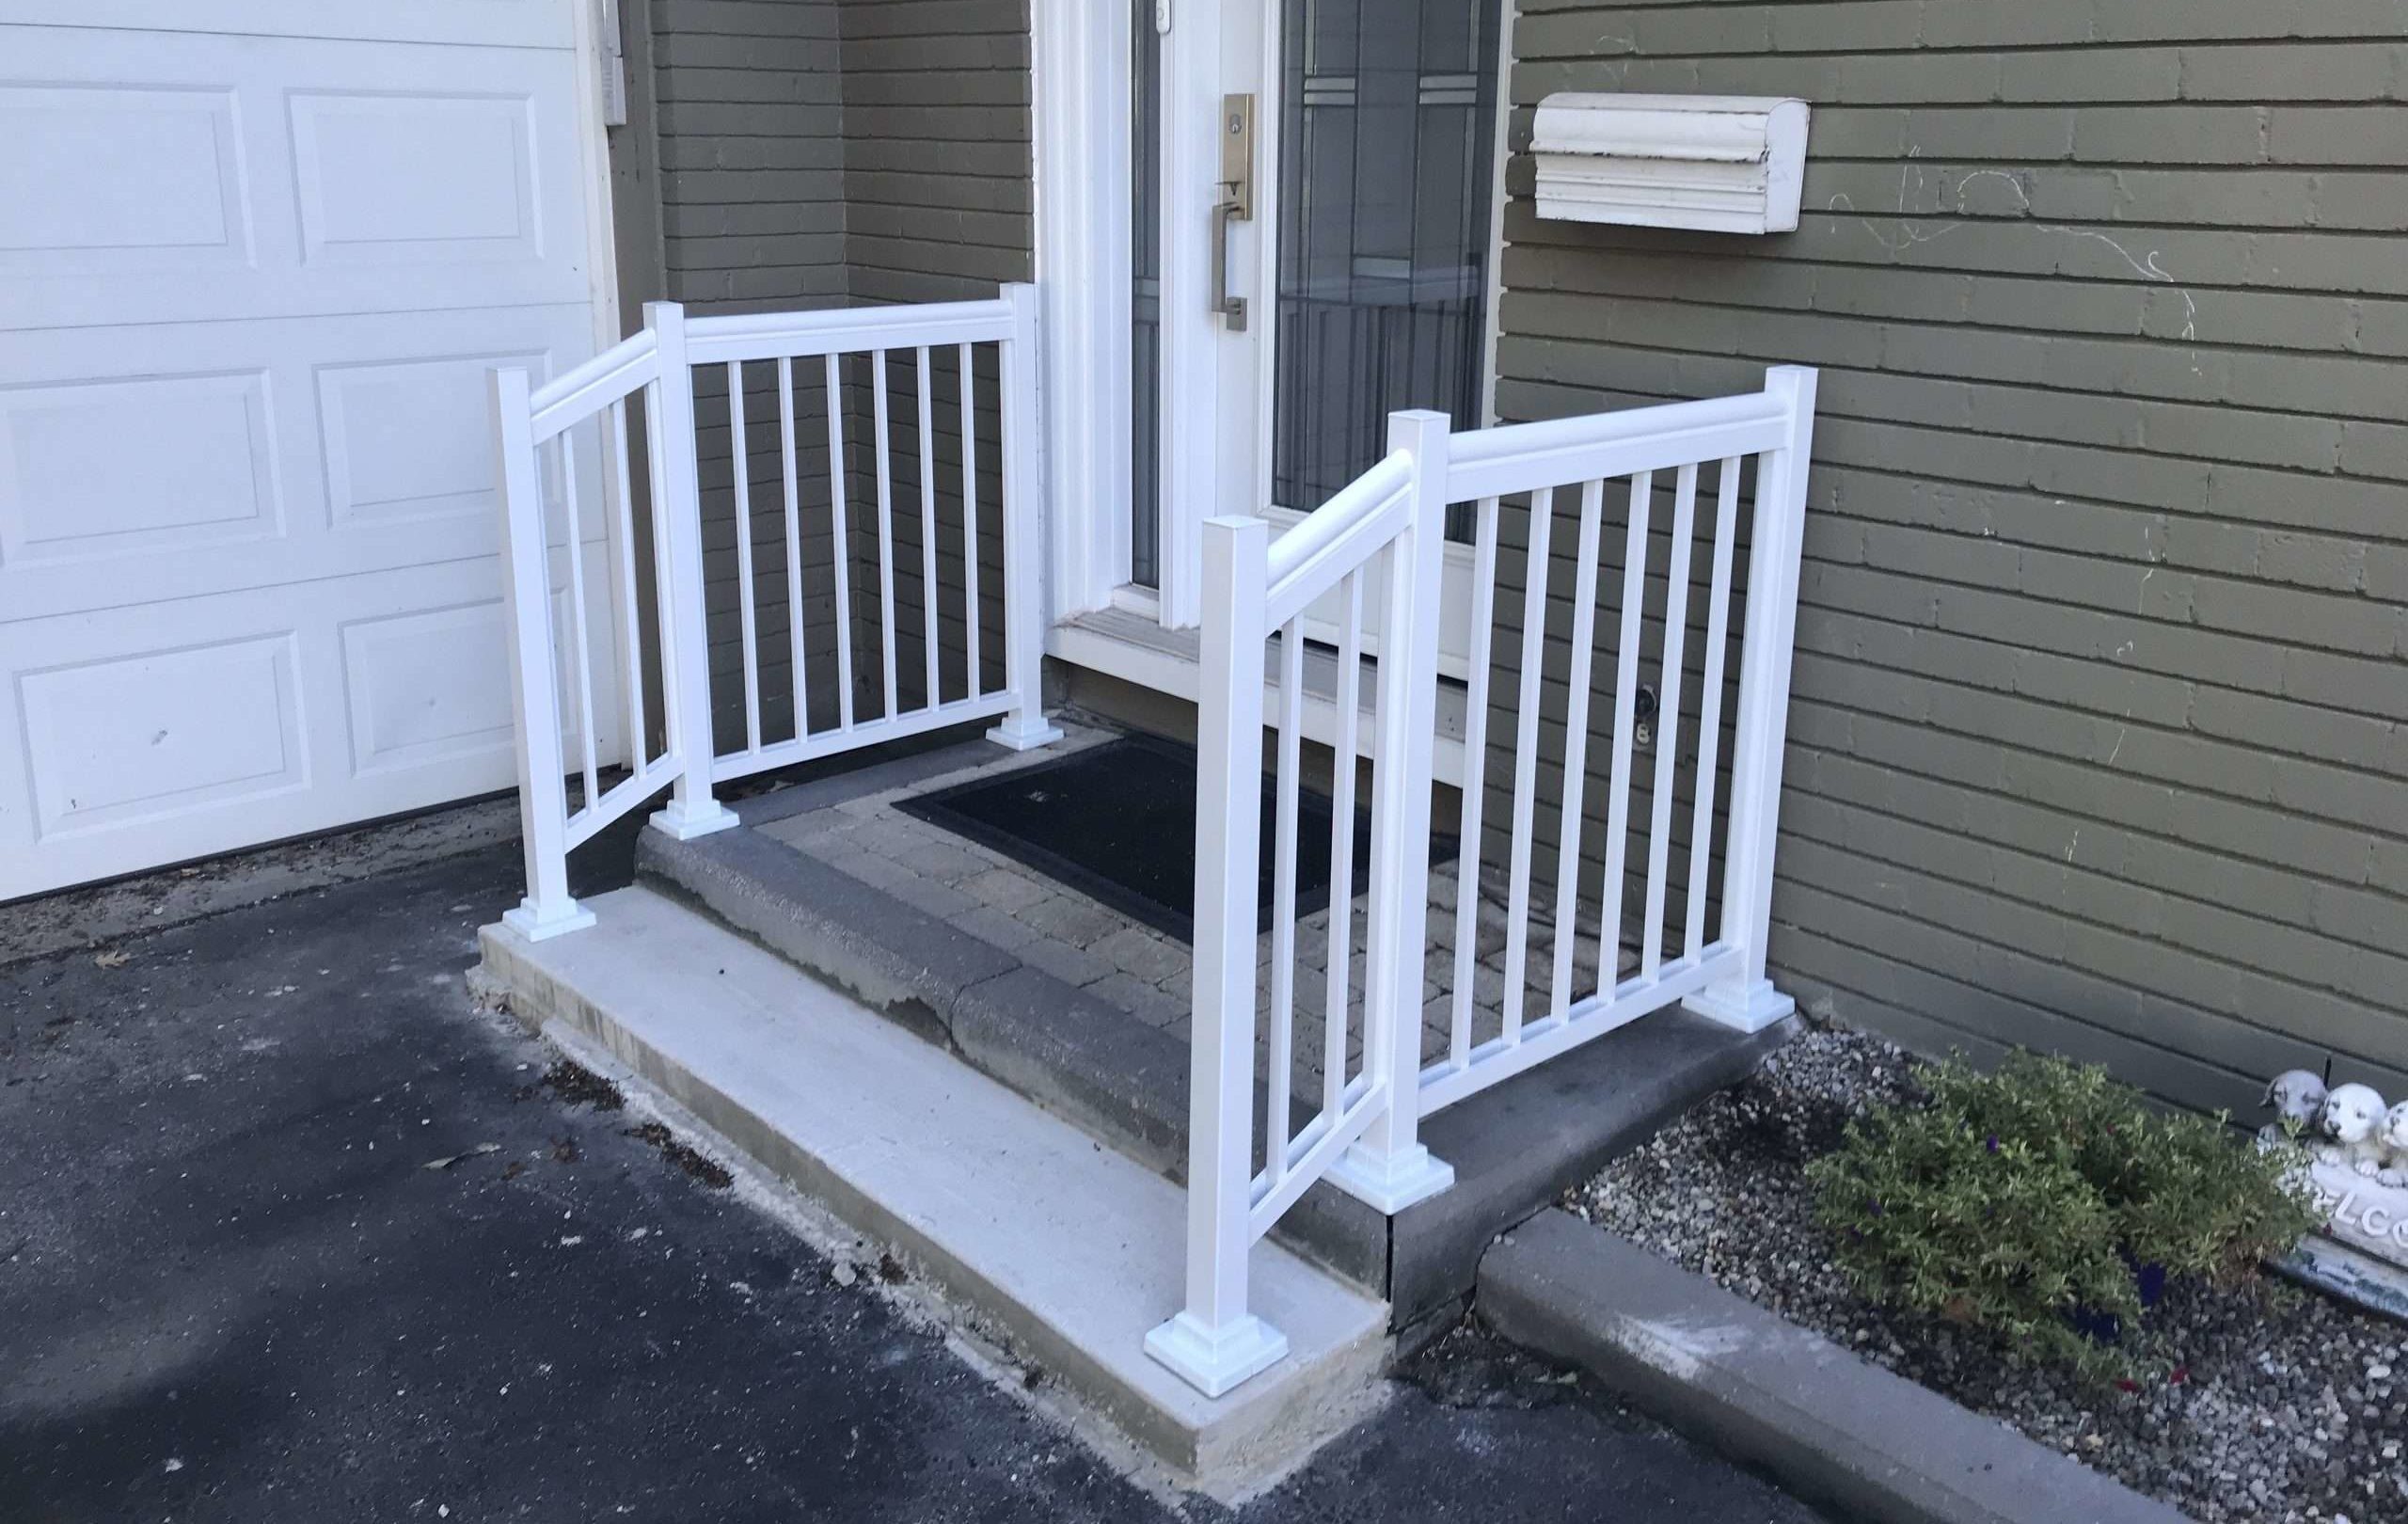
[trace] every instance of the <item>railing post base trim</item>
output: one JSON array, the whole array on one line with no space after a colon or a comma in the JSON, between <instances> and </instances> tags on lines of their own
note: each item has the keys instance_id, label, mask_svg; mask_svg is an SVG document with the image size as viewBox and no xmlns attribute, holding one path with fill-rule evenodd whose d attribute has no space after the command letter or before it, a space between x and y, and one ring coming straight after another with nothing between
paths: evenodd
<instances>
[{"instance_id":1,"label":"railing post base trim","mask_svg":"<svg viewBox=\"0 0 2408 1524\"><path fill-rule=\"evenodd\" d=\"M689 807L680 801L674 800L648 818L648 826L680 841L688 841L732 828L741 823L737 814L714 799L705 798L698 807Z\"/></svg>"},{"instance_id":2,"label":"railing post base trim","mask_svg":"<svg viewBox=\"0 0 2408 1524\"><path fill-rule=\"evenodd\" d=\"M1744 1033L1759 1032L1794 1013L1796 1000L1779 991L1767 978L1751 981L1733 981L1713 985L1681 1001L1685 1009Z\"/></svg>"},{"instance_id":3,"label":"railing post base trim","mask_svg":"<svg viewBox=\"0 0 2408 1524\"><path fill-rule=\"evenodd\" d=\"M1040 715L1027 715L1015 711L986 732L986 738L1015 752L1022 752L1042 747L1064 738L1066 733Z\"/></svg>"},{"instance_id":4,"label":"railing post base trim","mask_svg":"<svg viewBox=\"0 0 2408 1524\"><path fill-rule=\"evenodd\" d=\"M539 905L531 896L502 914L502 923L531 943L589 928L596 924L595 913L572 899L550 907Z\"/></svg>"},{"instance_id":5,"label":"railing post base trim","mask_svg":"<svg viewBox=\"0 0 2408 1524\"><path fill-rule=\"evenodd\" d=\"M1247 1314L1220 1328L1211 1328L1188 1311L1181 1311L1147 1333L1143 1343L1148 1354L1210 1398L1217 1398L1286 1357L1289 1347L1287 1337L1256 1315Z\"/></svg>"},{"instance_id":6,"label":"railing post base trim","mask_svg":"<svg viewBox=\"0 0 2408 1524\"><path fill-rule=\"evenodd\" d=\"M1411 1149L1390 1154L1378 1153L1359 1142L1346 1151L1326 1171L1325 1180L1383 1214L1393 1215L1452 1186L1456 1178L1453 1167L1433 1156L1425 1146L1416 1143ZM1404 1104L1417 1104L1418 1096L1409 1097Z\"/></svg>"}]
</instances>

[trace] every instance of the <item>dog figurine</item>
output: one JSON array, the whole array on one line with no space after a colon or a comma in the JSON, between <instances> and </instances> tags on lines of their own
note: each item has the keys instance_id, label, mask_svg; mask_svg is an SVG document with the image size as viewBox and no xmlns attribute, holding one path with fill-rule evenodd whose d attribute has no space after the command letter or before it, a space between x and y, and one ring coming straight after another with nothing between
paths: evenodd
<instances>
[{"instance_id":1,"label":"dog figurine","mask_svg":"<svg viewBox=\"0 0 2408 1524\"><path fill-rule=\"evenodd\" d=\"M2314 1072L2294 1069L2277 1075L2268 1084L2261 1105L2274 1109L2275 1119L2258 1131L2261 1142L2283 1143L2303 1136L2315 1129L2320 1110L2328 1093L2325 1084Z\"/></svg>"},{"instance_id":2,"label":"dog figurine","mask_svg":"<svg viewBox=\"0 0 2408 1524\"><path fill-rule=\"evenodd\" d=\"M2379 1134L2386 1119L2386 1105L2381 1095L2370 1087L2353 1083L2333 1087L2319 1110L2319 1127L2327 1142L2317 1150L2317 1157L2325 1164L2347 1164L2355 1173L2372 1178L2383 1166L2384 1151Z\"/></svg>"},{"instance_id":3,"label":"dog figurine","mask_svg":"<svg viewBox=\"0 0 2408 1524\"><path fill-rule=\"evenodd\" d=\"M2378 1183L2387 1186L2408 1185L2408 1101L2390 1107L2376 1136L2384 1149L2383 1163L2375 1175Z\"/></svg>"}]
</instances>

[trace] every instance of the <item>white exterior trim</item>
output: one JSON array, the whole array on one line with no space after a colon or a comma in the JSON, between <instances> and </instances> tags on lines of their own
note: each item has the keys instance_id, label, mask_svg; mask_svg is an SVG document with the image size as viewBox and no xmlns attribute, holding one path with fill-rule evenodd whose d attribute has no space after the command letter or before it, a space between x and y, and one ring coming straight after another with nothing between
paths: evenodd
<instances>
[{"instance_id":1,"label":"white exterior trim","mask_svg":"<svg viewBox=\"0 0 2408 1524\"><path fill-rule=\"evenodd\" d=\"M1131 5L1126 0L1032 0L1032 111L1036 276L1043 292L1039 424L1049 468L1046 617L1050 622L1105 606L1130 573L1132 251L1130 233Z\"/></svg>"},{"instance_id":2,"label":"white exterior trim","mask_svg":"<svg viewBox=\"0 0 2408 1524\"><path fill-rule=\"evenodd\" d=\"M1482 339L1481 426L1492 426L1500 421L1497 408L1501 302L1504 290L1502 269L1507 167L1510 161L1511 86L1514 59L1513 40L1518 15L1516 0L1499 0L1499 33L1497 62L1496 119L1493 129L1490 228L1487 253L1487 294Z\"/></svg>"}]
</instances>

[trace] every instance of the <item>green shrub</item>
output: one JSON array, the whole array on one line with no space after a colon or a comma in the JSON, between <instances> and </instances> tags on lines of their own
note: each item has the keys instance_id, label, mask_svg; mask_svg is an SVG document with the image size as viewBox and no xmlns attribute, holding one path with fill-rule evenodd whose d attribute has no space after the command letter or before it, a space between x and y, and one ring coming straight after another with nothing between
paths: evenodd
<instances>
[{"instance_id":1,"label":"green shrub","mask_svg":"<svg viewBox=\"0 0 2408 1524\"><path fill-rule=\"evenodd\" d=\"M2167 1276L2227 1286L2253 1275L2259 1260L2289 1247L2319 1216L2284 1155L2247 1147L2221 1118L2154 1112L2102 1070L2020 1052L1988 1074L1955 1059L1924 1072L1928 1103L1892 1105L1848 1126L1842 1147L1808 1167L1820 1220L1836 1237L1839 1262L1866 1295L1991 1331L2012 1351L2069 1361L2093 1377L2138 1371L2133 1334L2146 1330L2137 1271L2161 1265ZM2112 1316L2125 1337L2112 1347L2078 1329L2077 1317L2096 1327Z\"/></svg>"}]
</instances>

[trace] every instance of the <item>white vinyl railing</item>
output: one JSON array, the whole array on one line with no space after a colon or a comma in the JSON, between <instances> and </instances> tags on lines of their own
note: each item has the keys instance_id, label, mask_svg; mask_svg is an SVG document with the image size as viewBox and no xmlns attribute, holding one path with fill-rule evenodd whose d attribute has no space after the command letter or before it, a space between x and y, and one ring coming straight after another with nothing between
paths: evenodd
<instances>
[{"instance_id":1,"label":"white vinyl railing","mask_svg":"<svg viewBox=\"0 0 2408 1524\"><path fill-rule=\"evenodd\" d=\"M684 839L737 824L712 788L735 778L965 722L998 718L990 737L1022 750L1059 737L1039 712L1041 509L1036 417L1036 288L1010 285L993 301L688 319L677 303L647 304L643 331L536 389L522 370L495 370L492 381L528 893L504 919L531 939L593 924L567 891L566 853L668 786L673 796L651 823ZM723 425L733 525L735 660L713 662L698 431ZM758 522L749 399L775 394L776 481L757 484L782 509L784 641L767 641ZM610 575L597 588L578 554L577 527L595 496L577 479L579 457L600 460ZM640 542L627 409L641 397L647 466L648 533ZM696 371L723 381L724 417L697 419ZM625 755L597 755L604 704L622 708ZM549 519L565 519L566 577L556 589ZM805 607L813 576L831 581L830 612L815 621ZM911 381L908 442L892 394L898 362ZM896 500L896 457L915 466L916 503ZM824 495L805 488L804 459L824 448ZM918 565L898 568L897 528L912 531ZM998 541L1000 586L981 583L986 546ZM958 586L944 586L938 563L949 530ZM904 628L898 570L919 604L914 627ZM992 611L1000 611L1001 661L983 642ZM798 375L820 391L817 418L799 402ZM992 351L992 397L981 395L982 351ZM956 392L946 418L934 383L942 371ZM994 475L982 475L981 439L992 439ZM805 545L826 545L825 564L805 567ZM658 694L658 732L648 725L647 696ZM652 607L640 608L648 548ZM616 670L595 674L596 652L612 655ZM722 713L738 742L718 742ZM938 459L947 423L952 460ZM919 647L907 671L903 640Z\"/></svg>"},{"instance_id":2,"label":"white vinyl railing","mask_svg":"<svg viewBox=\"0 0 2408 1524\"><path fill-rule=\"evenodd\" d=\"M1286 1341L1246 1306L1250 1246L1321 1178L1391 1214L1451 1183L1452 1172L1418 1140L1420 1118L1675 1001L1733 1026L1760 1029L1791 1008L1766 978L1766 945L1814 388L1812 370L1776 368L1760 393L1451 435L1442 415L1392 414L1388 455L1274 544L1259 519L1213 519L1205 531L1186 1306L1147 1338L1151 1354L1214 1396L1280 1358ZM1300 1129L1291 1119L1299 930L1295 894L1305 609L1334 589L1340 595L1321 1105ZM1442 523L1453 503L1474 504L1473 611L1456 901L1451 976L1444 1051L1425 1064L1422 1044ZM1483 818L1500 519L1509 501L1528 516L1501 908L1483 896ZM1624 528L1601 877L1582 875L1603 538L1610 508ZM1277 702L1264 1122L1255 1126L1258 929L1265 643L1276 637ZM1703 638L1685 853L1674 856L1700 475L1716 470ZM1576 494L1568 686L1556 724L1542 724L1554 519L1564 493ZM1743 464L1756 466L1728 794L1718 792ZM1640 695L1651 675L1657 696L1639 920L1626 924ZM1372 831L1359 1005L1350 992L1356 756L1370 755ZM1656 662L1644 662L1656 483L1669 473L1671 500ZM1374 707L1377 745L1367 749L1358 729L1364 598L1384 598ZM1542 823L1552 827L1556 880L1543 906L1533 882ZM1482 958L1483 911L1502 911L1502 945ZM1489 959L1502 961L1495 1011L1479 999ZM1710 941L1705 927L1718 865L1721 918ZM1684 866L1678 919L1668 923L1675 862ZM1577 950L1585 934L1596 946L1585 990ZM1584 881L1601 886L1593 923L1583 915ZM1541 776L1561 780L1556 799L1542 798Z\"/></svg>"},{"instance_id":3,"label":"white vinyl railing","mask_svg":"<svg viewBox=\"0 0 2408 1524\"><path fill-rule=\"evenodd\" d=\"M1421 925L1428 866L1439 579L1442 570L1449 421L1438 413L1392 414L1388 455L1274 544L1261 518L1214 518L1204 525L1187 1262L1185 1309L1147 1336L1148 1350L1213 1397L1282 1357L1286 1338L1246 1309L1250 1247L1317 1179L1333 1178L1391 1213L1446 1187L1453 1175L1417 1143L1418 1029L1380 1016L1419 1007ZM1334 590L1340 604L1337 722L1322 1025L1321 1104L1301 1129L1292 1125L1291 1062L1297 1033L1296 952L1305 611ZM1259 1169L1254 1087L1265 643L1276 635L1279 663L1267 1098ZM1378 735L1359 1013L1352 989L1356 770L1347 760L1360 754L1361 653L1366 595L1384 599L1373 717ZM1350 1038L1360 1038L1363 1063L1349 1076ZM1421 788L1391 786L1418 775Z\"/></svg>"}]
</instances>

